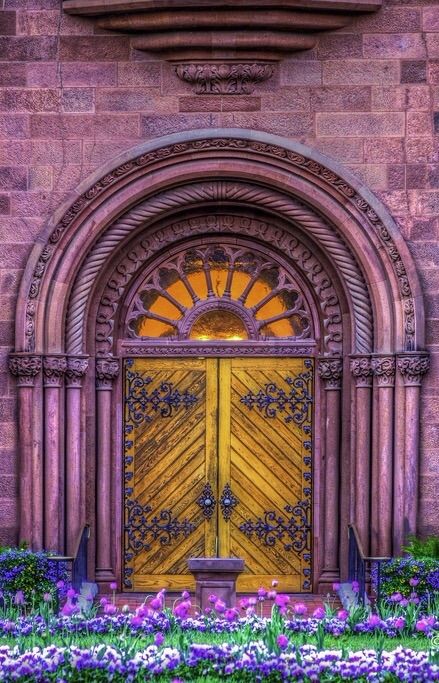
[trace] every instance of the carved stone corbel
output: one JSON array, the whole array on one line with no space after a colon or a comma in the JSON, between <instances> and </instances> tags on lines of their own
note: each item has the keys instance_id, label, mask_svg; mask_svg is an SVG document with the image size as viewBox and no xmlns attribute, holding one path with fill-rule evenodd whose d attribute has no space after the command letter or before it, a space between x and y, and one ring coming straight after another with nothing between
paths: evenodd
<instances>
[{"instance_id":1,"label":"carved stone corbel","mask_svg":"<svg viewBox=\"0 0 439 683\"><path fill-rule=\"evenodd\" d=\"M428 353L415 353L411 354L402 354L397 357L397 367L403 378L405 386L420 386L424 375L427 373L430 367L430 358Z\"/></svg>"},{"instance_id":2,"label":"carved stone corbel","mask_svg":"<svg viewBox=\"0 0 439 683\"><path fill-rule=\"evenodd\" d=\"M83 379L88 369L88 358L81 356L71 356L67 358L67 366L65 375L66 379L66 388L81 388Z\"/></svg>"},{"instance_id":3,"label":"carved stone corbel","mask_svg":"<svg viewBox=\"0 0 439 683\"><path fill-rule=\"evenodd\" d=\"M44 387L61 387L67 368L67 361L65 356L52 355L43 357L43 369Z\"/></svg>"},{"instance_id":4,"label":"carved stone corbel","mask_svg":"<svg viewBox=\"0 0 439 683\"><path fill-rule=\"evenodd\" d=\"M343 358L320 358L318 364L318 373L324 384L325 390L340 390L342 384Z\"/></svg>"},{"instance_id":5,"label":"carved stone corbel","mask_svg":"<svg viewBox=\"0 0 439 683\"><path fill-rule=\"evenodd\" d=\"M377 383L379 387L394 387L395 378L396 364L395 357L390 355L385 355L373 357L371 361L373 374L377 379Z\"/></svg>"},{"instance_id":6,"label":"carved stone corbel","mask_svg":"<svg viewBox=\"0 0 439 683\"><path fill-rule=\"evenodd\" d=\"M113 381L119 375L119 359L113 357L97 358L96 361L96 390L108 390L112 388Z\"/></svg>"},{"instance_id":7,"label":"carved stone corbel","mask_svg":"<svg viewBox=\"0 0 439 683\"><path fill-rule=\"evenodd\" d=\"M180 79L193 85L197 94L214 95L233 95L252 94L256 85L268 79L273 75L274 69L273 64L255 63L224 63L214 64L185 63L175 66L175 72Z\"/></svg>"},{"instance_id":8,"label":"carved stone corbel","mask_svg":"<svg viewBox=\"0 0 439 683\"><path fill-rule=\"evenodd\" d=\"M359 356L351 358L350 365L351 373L355 379L356 387L371 387L373 378L373 370L370 356Z\"/></svg>"}]
</instances>

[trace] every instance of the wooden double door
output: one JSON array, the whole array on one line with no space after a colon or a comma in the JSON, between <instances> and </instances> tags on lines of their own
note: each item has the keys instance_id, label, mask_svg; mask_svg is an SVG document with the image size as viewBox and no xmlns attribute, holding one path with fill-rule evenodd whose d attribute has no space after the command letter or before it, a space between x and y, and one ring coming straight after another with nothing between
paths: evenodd
<instances>
[{"instance_id":1,"label":"wooden double door","mask_svg":"<svg viewBox=\"0 0 439 683\"><path fill-rule=\"evenodd\" d=\"M193 587L193 579L187 569L188 557L242 557L247 568L238 581L238 591L252 591L277 577L283 590L311 591L312 429L313 360L306 358L268 358L203 358L161 359L138 358L125 360L124 393L125 416L124 423L124 590L149 591L163 587L176 590Z\"/></svg>"}]
</instances>

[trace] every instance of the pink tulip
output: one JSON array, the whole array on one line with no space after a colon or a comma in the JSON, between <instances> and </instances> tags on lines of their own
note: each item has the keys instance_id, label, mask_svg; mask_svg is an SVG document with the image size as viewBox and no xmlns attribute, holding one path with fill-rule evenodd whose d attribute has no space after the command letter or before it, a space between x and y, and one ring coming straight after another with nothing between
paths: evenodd
<instances>
[{"instance_id":1,"label":"pink tulip","mask_svg":"<svg viewBox=\"0 0 439 683\"><path fill-rule=\"evenodd\" d=\"M229 608L224 612L224 616L227 621L230 622L234 621L238 616L238 613L236 609Z\"/></svg>"},{"instance_id":2,"label":"pink tulip","mask_svg":"<svg viewBox=\"0 0 439 683\"><path fill-rule=\"evenodd\" d=\"M72 588L68 589L66 594L69 599L74 599L77 595L76 591Z\"/></svg>"},{"instance_id":3,"label":"pink tulip","mask_svg":"<svg viewBox=\"0 0 439 683\"><path fill-rule=\"evenodd\" d=\"M286 606L289 601L289 596L288 596L284 594L277 594L275 598L275 604L280 607L282 607Z\"/></svg>"},{"instance_id":4,"label":"pink tulip","mask_svg":"<svg viewBox=\"0 0 439 683\"><path fill-rule=\"evenodd\" d=\"M104 614L109 615L114 615L116 614L118 610L116 606L110 603L109 603L105 605L104 610Z\"/></svg>"},{"instance_id":5,"label":"pink tulip","mask_svg":"<svg viewBox=\"0 0 439 683\"><path fill-rule=\"evenodd\" d=\"M208 600L211 604L214 604L216 601L217 603L218 597L214 594L210 594Z\"/></svg>"},{"instance_id":6,"label":"pink tulip","mask_svg":"<svg viewBox=\"0 0 439 683\"><path fill-rule=\"evenodd\" d=\"M155 636L154 640L154 644L158 647L160 647L163 643L165 639L164 635L160 632L158 632Z\"/></svg>"},{"instance_id":7,"label":"pink tulip","mask_svg":"<svg viewBox=\"0 0 439 683\"><path fill-rule=\"evenodd\" d=\"M338 592L340 589L340 583L338 582L334 582L332 586L334 592Z\"/></svg>"},{"instance_id":8,"label":"pink tulip","mask_svg":"<svg viewBox=\"0 0 439 683\"><path fill-rule=\"evenodd\" d=\"M414 577L409 580L409 582L410 586L414 587L418 585L419 583L419 579L415 577Z\"/></svg>"},{"instance_id":9,"label":"pink tulip","mask_svg":"<svg viewBox=\"0 0 439 683\"><path fill-rule=\"evenodd\" d=\"M303 603L296 603L298 604L294 605L294 610L295 614L300 615L302 616L306 614L308 610L307 606Z\"/></svg>"},{"instance_id":10,"label":"pink tulip","mask_svg":"<svg viewBox=\"0 0 439 683\"><path fill-rule=\"evenodd\" d=\"M323 608L319 607L315 609L312 615L315 618L320 620L325 618L325 611Z\"/></svg>"},{"instance_id":11,"label":"pink tulip","mask_svg":"<svg viewBox=\"0 0 439 683\"><path fill-rule=\"evenodd\" d=\"M117 583L115 582L111 582L110 584L110 588L112 591L116 591L117 589Z\"/></svg>"},{"instance_id":12,"label":"pink tulip","mask_svg":"<svg viewBox=\"0 0 439 683\"><path fill-rule=\"evenodd\" d=\"M182 597L185 601L186 600L190 598L190 593L189 595L188 591L184 591L183 590L181 598Z\"/></svg>"},{"instance_id":13,"label":"pink tulip","mask_svg":"<svg viewBox=\"0 0 439 683\"><path fill-rule=\"evenodd\" d=\"M140 627L143 623L143 619L138 615L133 615L130 621L130 625L135 628Z\"/></svg>"},{"instance_id":14,"label":"pink tulip","mask_svg":"<svg viewBox=\"0 0 439 683\"><path fill-rule=\"evenodd\" d=\"M226 605L223 601L219 600L217 600L214 605L214 608L216 612L220 614L224 613L226 609Z\"/></svg>"},{"instance_id":15,"label":"pink tulip","mask_svg":"<svg viewBox=\"0 0 439 683\"><path fill-rule=\"evenodd\" d=\"M381 624L381 620L379 616L376 614L371 614L367 620L369 625L374 628L380 625Z\"/></svg>"},{"instance_id":16,"label":"pink tulip","mask_svg":"<svg viewBox=\"0 0 439 683\"><path fill-rule=\"evenodd\" d=\"M277 638L277 644L280 649L285 649L288 647L289 641L287 637L283 634L280 634Z\"/></svg>"},{"instance_id":17,"label":"pink tulip","mask_svg":"<svg viewBox=\"0 0 439 683\"><path fill-rule=\"evenodd\" d=\"M348 619L349 615L349 614L346 610L342 609L337 612L337 618L340 620L345 621Z\"/></svg>"},{"instance_id":18,"label":"pink tulip","mask_svg":"<svg viewBox=\"0 0 439 683\"><path fill-rule=\"evenodd\" d=\"M405 627L406 623L406 622L405 618L400 616L395 619L394 624L397 629L402 629Z\"/></svg>"},{"instance_id":19,"label":"pink tulip","mask_svg":"<svg viewBox=\"0 0 439 683\"><path fill-rule=\"evenodd\" d=\"M25 603L25 599L23 591L19 590L15 593L14 600L14 604L17 605L24 605Z\"/></svg>"},{"instance_id":20,"label":"pink tulip","mask_svg":"<svg viewBox=\"0 0 439 683\"><path fill-rule=\"evenodd\" d=\"M79 609L79 608L71 603L71 602L67 601L61 610L61 614L64 616L71 616L80 610Z\"/></svg>"}]
</instances>

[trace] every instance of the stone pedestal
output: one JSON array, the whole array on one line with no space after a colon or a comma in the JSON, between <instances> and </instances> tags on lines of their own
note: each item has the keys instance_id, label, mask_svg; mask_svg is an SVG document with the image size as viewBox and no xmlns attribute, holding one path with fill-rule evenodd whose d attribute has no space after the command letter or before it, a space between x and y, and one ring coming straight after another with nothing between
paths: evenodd
<instances>
[{"instance_id":1,"label":"stone pedestal","mask_svg":"<svg viewBox=\"0 0 439 683\"><path fill-rule=\"evenodd\" d=\"M195 600L202 610L212 605L209 602L209 596L214 594L229 607L235 606L236 598L236 581L238 576L244 569L244 560L237 558L197 558L188 559L188 567L190 572L194 575L196 583L195 596Z\"/></svg>"}]
</instances>

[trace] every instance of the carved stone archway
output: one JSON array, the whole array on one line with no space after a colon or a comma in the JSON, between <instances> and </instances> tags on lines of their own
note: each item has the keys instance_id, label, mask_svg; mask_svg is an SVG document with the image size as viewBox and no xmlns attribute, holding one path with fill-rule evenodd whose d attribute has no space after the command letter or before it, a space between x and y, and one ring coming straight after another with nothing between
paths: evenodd
<instances>
[{"instance_id":1,"label":"carved stone archway","mask_svg":"<svg viewBox=\"0 0 439 683\"><path fill-rule=\"evenodd\" d=\"M151 260L180 240L215 233L255 240L280 253L293 264L308 288L322 326L319 344L315 448L316 505L314 586L324 588L346 570L346 527L350 520L357 524L365 547L380 555L399 550L405 532L415 531L418 493L418 433L420 380L429 367L424 348L422 293L413 263L396 225L381 204L339 165L296 143L255 131L196 131L163 138L128 152L81 185L72 200L58 211L32 253L23 278L16 319L16 352L11 357L10 368L19 381L20 423L29 427L20 431L21 537L30 539L33 546L71 550L78 531L85 519L94 525L96 544L91 562L101 583L121 576L120 468L118 464L120 393L117 332L127 295Z\"/></svg>"}]
</instances>

